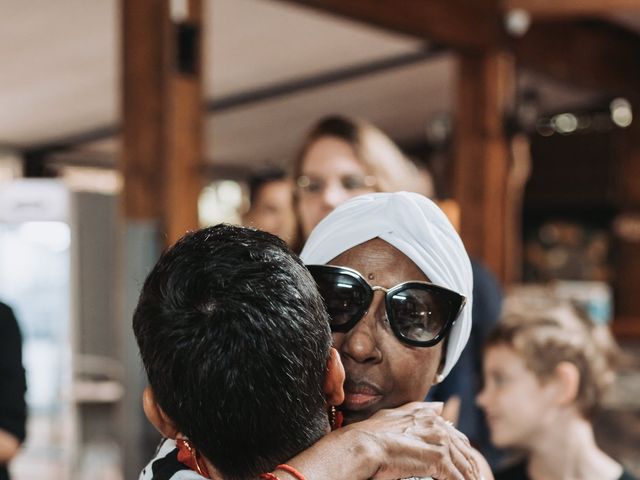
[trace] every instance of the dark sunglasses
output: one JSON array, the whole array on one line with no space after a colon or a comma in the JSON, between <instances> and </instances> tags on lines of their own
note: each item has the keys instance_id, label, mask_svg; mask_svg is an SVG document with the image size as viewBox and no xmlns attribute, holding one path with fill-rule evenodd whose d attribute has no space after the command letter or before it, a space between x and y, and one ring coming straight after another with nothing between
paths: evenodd
<instances>
[{"instance_id":1,"label":"dark sunglasses","mask_svg":"<svg viewBox=\"0 0 640 480\"><path fill-rule=\"evenodd\" d=\"M379 290L385 292L386 314L395 336L402 342L411 346L428 347L434 346L446 336L459 315L466 302L465 296L443 287L426 282L415 281L405 282L388 289L378 286L371 287L360 273L350 268L327 265L306 265L315 280L326 305L330 318L332 332L348 332L364 317L371 304L374 292Z\"/></svg>"}]
</instances>

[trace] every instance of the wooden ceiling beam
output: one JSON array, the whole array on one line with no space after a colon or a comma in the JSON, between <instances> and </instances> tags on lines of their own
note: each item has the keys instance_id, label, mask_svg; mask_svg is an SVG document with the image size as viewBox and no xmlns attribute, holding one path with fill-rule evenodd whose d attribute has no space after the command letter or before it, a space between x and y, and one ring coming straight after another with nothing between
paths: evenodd
<instances>
[{"instance_id":1,"label":"wooden ceiling beam","mask_svg":"<svg viewBox=\"0 0 640 480\"><path fill-rule=\"evenodd\" d=\"M550 18L596 16L607 15L613 12L640 12L640 2L637 0L502 0L502 7L504 11L508 11L517 9L526 11L534 17L539 18L545 17Z\"/></svg>"},{"instance_id":2,"label":"wooden ceiling beam","mask_svg":"<svg viewBox=\"0 0 640 480\"><path fill-rule=\"evenodd\" d=\"M640 83L640 37L620 27L603 21L588 22L575 20L549 21L535 21L529 31L521 38L510 38L504 33L502 4L497 1L462 0L280 0L293 4L307 6L341 16L371 24L396 32L413 35L461 51L478 50L483 51L512 50L519 65L573 85L591 87L620 94L634 95ZM597 3L616 6L616 2L640 3L636 0L505 0L555 5L559 3L578 5L582 3L593 6Z\"/></svg>"},{"instance_id":3,"label":"wooden ceiling beam","mask_svg":"<svg viewBox=\"0 0 640 480\"><path fill-rule=\"evenodd\" d=\"M484 49L500 42L503 34L499 24L500 20L496 14L497 6L494 2L461 0L301 0L280 0L289 3L311 7L396 32L422 37L434 42L459 49Z\"/></svg>"},{"instance_id":4,"label":"wooden ceiling beam","mask_svg":"<svg viewBox=\"0 0 640 480\"><path fill-rule=\"evenodd\" d=\"M640 42L638 36L622 28L602 21L590 22L563 21L555 22L534 23L528 32L522 38L513 40L511 47L520 65L573 85L596 89L618 95L625 94L633 97L637 96L640 83Z\"/></svg>"}]
</instances>

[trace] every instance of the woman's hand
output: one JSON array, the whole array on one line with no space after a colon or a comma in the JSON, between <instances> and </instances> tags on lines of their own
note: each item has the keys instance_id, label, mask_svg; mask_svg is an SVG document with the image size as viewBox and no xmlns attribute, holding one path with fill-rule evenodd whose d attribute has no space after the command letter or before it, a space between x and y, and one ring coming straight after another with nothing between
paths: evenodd
<instances>
[{"instance_id":1,"label":"woman's hand","mask_svg":"<svg viewBox=\"0 0 640 480\"><path fill-rule=\"evenodd\" d=\"M333 479L365 480L371 478L378 480L389 480L407 477L431 477L438 480L482 480L477 459L477 451L473 450L465 436L458 431L441 417L442 403L416 402L394 409L380 411L367 420L355 423L330 433L313 446L292 459L289 463L304 473L308 480Z\"/></svg>"},{"instance_id":2,"label":"woman's hand","mask_svg":"<svg viewBox=\"0 0 640 480\"><path fill-rule=\"evenodd\" d=\"M442 403L415 402L396 409L379 411L367 421L353 424L352 428L361 430L372 435L382 449L381 461L378 469L372 477L378 480L400 478L410 476L429 476L435 479L476 480L481 478L474 451L466 437L441 417Z\"/></svg>"}]
</instances>

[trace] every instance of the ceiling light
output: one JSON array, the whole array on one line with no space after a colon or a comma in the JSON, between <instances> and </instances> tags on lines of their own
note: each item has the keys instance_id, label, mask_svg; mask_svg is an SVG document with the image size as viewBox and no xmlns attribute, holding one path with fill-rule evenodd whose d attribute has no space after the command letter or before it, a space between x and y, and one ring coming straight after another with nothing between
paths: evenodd
<instances>
[{"instance_id":1,"label":"ceiling light","mask_svg":"<svg viewBox=\"0 0 640 480\"><path fill-rule=\"evenodd\" d=\"M611 102L610 106L611 118L614 123L621 128L625 128L629 126L632 122L633 117L632 112L631 105L629 101L623 98L616 98Z\"/></svg>"},{"instance_id":2,"label":"ceiling light","mask_svg":"<svg viewBox=\"0 0 640 480\"><path fill-rule=\"evenodd\" d=\"M554 116L552 119L552 124L558 133L566 134L575 132L578 126L578 121L575 115L568 113L565 113Z\"/></svg>"},{"instance_id":3,"label":"ceiling light","mask_svg":"<svg viewBox=\"0 0 640 480\"><path fill-rule=\"evenodd\" d=\"M514 9L507 12L504 17L504 24L506 29L509 34L515 37L521 37L527 32L531 24L531 15L526 10L520 9Z\"/></svg>"}]
</instances>

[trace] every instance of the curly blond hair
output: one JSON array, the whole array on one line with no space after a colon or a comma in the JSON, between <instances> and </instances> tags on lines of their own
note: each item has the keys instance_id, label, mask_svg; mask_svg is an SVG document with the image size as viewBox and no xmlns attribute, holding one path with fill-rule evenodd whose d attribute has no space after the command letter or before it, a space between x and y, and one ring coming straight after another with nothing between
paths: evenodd
<instances>
[{"instance_id":1,"label":"curly blond hair","mask_svg":"<svg viewBox=\"0 0 640 480\"><path fill-rule=\"evenodd\" d=\"M545 382L552 377L558 365L563 362L573 363L581 376L575 403L584 418L590 418L600 404L604 394L615 378L615 371L618 355L618 347L607 327L597 325L583 312L577 307L567 303L556 302L546 305L530 306L525 310L506 312L485 343L485 349L500 345L504 345L514 350L522 359L528 369L534 373L541 382Z\"/></svg>"}]
</instances>

